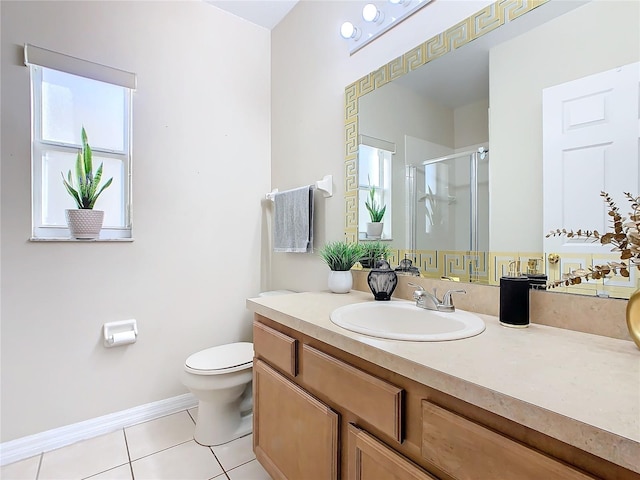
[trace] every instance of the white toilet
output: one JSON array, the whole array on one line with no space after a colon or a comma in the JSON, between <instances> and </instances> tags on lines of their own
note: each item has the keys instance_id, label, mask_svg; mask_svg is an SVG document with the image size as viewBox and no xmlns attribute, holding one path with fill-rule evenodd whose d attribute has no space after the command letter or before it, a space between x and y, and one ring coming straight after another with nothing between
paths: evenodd
<instances>
[{"instance_id":1,"label":"white toilet","mask_svg":"<svg viewBox=\"0 0 640 480\"><path fill-rule=\"evenodd\" d=\"M184 364L183 383L199 400L198 411L194 439L200 444L209 446L223 444L252 432L252 407L251 388L253 352L253 343L241 342L212 347L198 352L188 357Z\"/></svg>"},{"instance_id":2,"label":"white toilet","mask_svg":"<svg viewBox=\"0 0 640 480\"><path fill-rule=\"evenodd\" d=\"M253 344L249 342L238 342L209 348L195 353L186 359L182 379L183 384L196 396L199 402L194 438L200 444L208 446L220 445L251 433L253 416L252 387ZM260 296L278 295L295 292L285 290L259 293Z\"/></svg>"}]
</instances>

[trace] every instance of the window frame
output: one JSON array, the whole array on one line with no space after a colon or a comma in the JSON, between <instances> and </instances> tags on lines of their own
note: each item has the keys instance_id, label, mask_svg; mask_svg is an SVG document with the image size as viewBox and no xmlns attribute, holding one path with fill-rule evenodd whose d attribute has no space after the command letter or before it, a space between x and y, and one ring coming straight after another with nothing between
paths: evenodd
<instances>
[{"instance_id":1,"label":"window frame","mask_svg":"<svg viewBox=\"0 0 640 480\"><path fill-rule=\"evenodd\" d=\"M94 241L132 240L132 124L133 94L136 78L133 74L25 44L25 63L29 68L31 100L31 152L32 228L31 241L87 241L72 239L68 226L46 225L43 221L44 171L43 154L48 151L67 153L74 155L83 147L79 144L72 144L42 139L42 122L43 118L42 91L43 68L81 77L87 80L107 83L124 89L125 98L124 107L124 145L122 151L106 149L92 146L92 150L97 156L121 161L123 169L123 192L122 205L123 225L118 227L103 226L99 238ZM32 62L28 61L30 56L36 59ZM87 74L82 74L83 68Z\"/></svg>"}]
</instances>

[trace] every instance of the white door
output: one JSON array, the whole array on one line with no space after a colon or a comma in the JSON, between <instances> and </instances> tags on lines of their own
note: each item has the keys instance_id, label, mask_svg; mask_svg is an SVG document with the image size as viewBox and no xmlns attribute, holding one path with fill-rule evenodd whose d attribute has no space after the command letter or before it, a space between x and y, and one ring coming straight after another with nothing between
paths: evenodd
<instances>
[{"instance_id":1,"label":"white door","mask_svg":"<svg viewBox=\"0 0 640 480\"><path fill-rule=\"evenodd\" d=\"M624 217L631 210L623 192L640 195L639 159L638 155L640 134L639 107L640 63L635 63L552 87L543 90L543 223L545 234L558 228L590 230L606 232L610 225L608 210L599 192L604 191L614 198ZM596 243L563 237L551 237L544 240L544 253L576 253L584 255L609 253L612 248Z\"/></svg>"}]
</instances>

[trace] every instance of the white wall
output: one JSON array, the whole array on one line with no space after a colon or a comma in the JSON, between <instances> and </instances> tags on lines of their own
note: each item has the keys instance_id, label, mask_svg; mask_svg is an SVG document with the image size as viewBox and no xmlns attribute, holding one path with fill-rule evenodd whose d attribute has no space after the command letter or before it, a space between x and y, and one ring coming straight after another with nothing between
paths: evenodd
<instances>
[{"instance_id":1,"label":"white wall","mask_svg":"<svg viewBox=\"0 0 640 480\"><path fill-rule=\"evenodd\" d=\"M476 149L471 147L480 144L485 146L488 145L489 137L488 127L489 119L488 115L489 99L487 98L470 104L464 105L454 110L454 121L455 147L457 151L462 151Z\"/></svg>"},{"instance_id":2,"label":"white wall","mask_svg":"<svg viewBox=\"0 0 640 480\"><path fill-rule=\"evenodd\" d=\"M491 82L490 87L490 126L491 132L490 163L491 214L490 251L542 251L543 238L542 211L542 89L599 72L638 61L640 56L640 3L635 1L596 0L493 49L490 55Z\"/></svg>"},{"instance_id":3,"label":"white wall","mask_svg":"<svg viewBox=\"0 0 640 480\"><path fill-rule=\"evenodd\" d=\"M208 346L251 338L250 319L244 301L260 289L261 199L270 187L270 32L199 1L123 2L103 1L1 1L2 42L1 99L2 103L1 196L2 283L1 298L2 442L188 392L179 379L185 357ZM28 69L23 65L21 47L28 43L138 73L138 88L134 95L133 243L30 243L30 114ZM135 345L105 350L100 339L102 323L130 318L138 320L140 336Z\"/></svg>"},{"instance_id":4,"label":"white wall","mask_svg":"<svg viewBox=\"0 0 640 480\"><path fill-rule=\"evenodd\" d=\"M339 27L345 20L358 21L364 2L348 1L301 1L272 32L272 186L281 189L291 188L310 183L326 174L334 175L334 197L317 201L315 243L318 248L327 241L343 239L344 230L344 163L345 151L344 128L344 90L346 86L397 57L492 2L484 0L436 0L353 55L349 56L347 43L339 36ZM289 288L299 290L317 290L326 289L328 269L316 255L300 254L274 254L271 261L269 285L273 288Z\"/></svg>"}]
</instances>

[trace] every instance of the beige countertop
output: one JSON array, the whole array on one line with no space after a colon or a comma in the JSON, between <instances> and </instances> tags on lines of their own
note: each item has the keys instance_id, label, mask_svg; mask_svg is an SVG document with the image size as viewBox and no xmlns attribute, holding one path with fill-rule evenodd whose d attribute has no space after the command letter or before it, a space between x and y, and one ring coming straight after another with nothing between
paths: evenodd
<instances>
[{"instance_id":1,"label":"beige countertop","mask_svg":"<svg viewBox=\"0 0 640 480\"><path fill-rule=\"evenodd\" d=\"M441 342L420 342L385 340L351 332L332 323L329 315L335 308L352 303L374 301L370 293L352 291L347 294L334 294L327 292L311 292L247 299L248 309L368 361L529 427L634 471L640 473L640 352L633 342L534 324L525 329L503 328L496 317L479 314L486 324L486 330L481 334L467 339Z\"/></svg>"}]
</instances>

